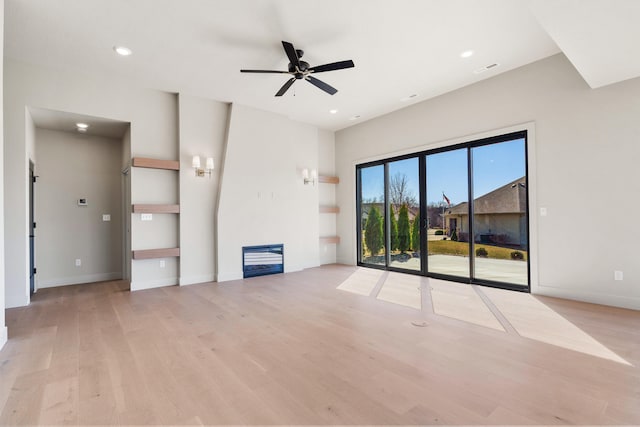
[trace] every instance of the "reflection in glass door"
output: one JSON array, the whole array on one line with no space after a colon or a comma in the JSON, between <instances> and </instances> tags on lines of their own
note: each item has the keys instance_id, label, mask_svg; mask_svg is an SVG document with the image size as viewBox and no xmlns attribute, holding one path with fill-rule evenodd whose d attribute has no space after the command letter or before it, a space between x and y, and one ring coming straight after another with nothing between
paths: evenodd
<instances>
[{"instance_id":1,"label":"reflection in glass door","mask_svg":"<svg viewBox=\"0 0 640 427\"><path fill-rule=\"evenodd\" d=\"M528 255L526 149L525 138L519 138L514 140L475 147L471 148L473 171L473 231L474 279L506 283L524 286L528 286Z\"/></svg>"},{"instance_id":2,"label":"reflection in glass door","mask_svg":"<svg viewBox=\"0 0 640 427\"><path fill-rule=\"evenodd\" d=\"M426 184L428 224L427 231L427 262L428 272L432 273L465 278L469 278L469 254L468 171L467 148L459 149L426 155Z\"/></svg>"}]
</instances>

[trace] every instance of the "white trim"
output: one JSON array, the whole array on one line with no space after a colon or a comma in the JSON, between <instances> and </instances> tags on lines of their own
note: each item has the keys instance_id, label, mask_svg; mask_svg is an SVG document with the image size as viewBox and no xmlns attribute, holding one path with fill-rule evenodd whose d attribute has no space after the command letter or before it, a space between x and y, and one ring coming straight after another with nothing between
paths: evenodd
<instances>
[{"instance_id":1,"label":"white trim","mask_svg":"<svg viewBox=\"0 0 640 427\"><path fill-rule=\"evenodd\" d=\"M14 295L8 294L5 298L5 309L21 307L28 306L30 303L30 295ZM27 291L28 293L28 288Z\"/></svg>"},{"instance_id":2,"label":"white trim","mask_svg":"<svg viewBox=\"0 0 640 427\"><path fill-rule=\"evenodd\" d=\"M537 285L535 293L532 290L532 294L580 301L594 304L611 306L636 310L640 310L640 298L634 297L602 294L598 293L594 293L573 288L569 289L550 286Z\"/></svg>"},{"instance_id":3,"label":"white trim","mask_svg":"<svg viewBox=\"0 0 640 427\"><path fill-rule=\"evenodd\" d=\"M194 284L206 283L215 281L215 274L206 274L208 275L203 275L184 277L180 277L179 284L180 286L184 286Z\"/></svg>"},{"instance_id":4,"label":"white trim","mask_svg":"<svg viewBox=\"0 0 640 427\"><path fill-rule=\"evenodd\" d=\"M1 350L8 339L8 328L5 326L1 327L0 328L0 350Z\"/></svg>"},{"instance_id":5,"label":"white trim","mask_svg":"<svg viewBox=\"0 0 640 427\"><path fill-rule=\"evenodd\" d=\"M444 147L452 146L521 131L527 131L527 178L529 185L528 191L529 227L529 243L530 289L532 293L537 292L539 287L538 280L538 240L537 217L538 213L536 188L537 190L535 127L535 121L530 121L523 123L478 133L420 145L405 149L355 160L352 163L353 179L349 180L351 185L351 195L352 219L350 228L351 232L351 241L354 242L353 248L353 263L339 257L335 260L339 263L344 264L357 265L358 256L357 249L357 229L353 226L358 223L356 206L357 200L355 167L360 164L377 161L404 155L408 155Z\"/></svg>"},{"instance_id":6,"label":"white trim","mask_svg":"<svg viewBox=\"0 0 640 427\"><path fill-rule=\"evenodd\" d=\"M303 269L305 268L300 265L295 265L287 264L284 269L284 273L291 273L300 271L305 270Z\"/></svg>"},{"instance_id":7,"label":"white trim","mask_svg":"<svg viewBox=\"0 0 640 427\"><path fill-rule=\"evenodd\" d=\"M166 278L154 280L144 281L138 281L130 283L130 291L136 291L157 288L161 287L174 286L178 284L178 277L172 277L170 278Z\"/></svg>"},{"instance_id":8,"label":"white trim","mask_svg":"<svg viewBox=\"0 0 640 427\"><path fill-rule=\"evenodd\" d=\"M237 280L242 280L243 278L243 273L241 272L229 272L225 273L218 273L217 276L217 282L223 282Z\"/></svg>"},{"instance_id":9,"label":"white trim","mask_svg":"<svg viewBox=\"0 0 640 427\"><path fill-rule=\"evenodd\" d=\"M41 281L42 280L37 280L37 289L41 289L60 286L74 285L81 284L122 279L122 272L113 272L109 273L100 273L88 275L59 278Z\"/></svg>"}]
</instances>

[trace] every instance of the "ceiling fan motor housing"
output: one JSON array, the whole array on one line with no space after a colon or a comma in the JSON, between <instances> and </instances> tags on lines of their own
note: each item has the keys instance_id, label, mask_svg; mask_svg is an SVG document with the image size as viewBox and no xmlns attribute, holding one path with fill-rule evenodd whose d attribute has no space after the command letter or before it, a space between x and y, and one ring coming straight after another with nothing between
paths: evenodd
<instances>
[{"instance_id":1,"label":"ceiling fan motor housing","mask_svg":"<svg viewBox=\"0 0 640 427\"><path fill-rule=\"evenodd\" d=\"M295 77L300 79L301 77L302 79L302 73L298 73L301 72L306 72L309 67L309 63L308 63L304 61L299 61L299 65L297 70L295 64L289 63L288 68L289 72L292 73L296 73ZM298 74L300 74L300 77L298 77Z\"/></svg>"}]
</instances>

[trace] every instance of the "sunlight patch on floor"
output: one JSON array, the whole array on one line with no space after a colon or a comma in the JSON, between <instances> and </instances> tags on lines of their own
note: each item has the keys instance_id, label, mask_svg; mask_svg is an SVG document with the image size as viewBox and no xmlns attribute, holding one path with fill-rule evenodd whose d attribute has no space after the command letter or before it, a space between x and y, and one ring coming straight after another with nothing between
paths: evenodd
<instances>
[{"instance_id":1,"label":"sunlight patch on floor","mask_svg":"<svg viewBox=\"0 0 640 427\"><path fill-rule=\"evenodd\" d=\"M452 282L443 281L435 279L430 279L430 283L433 309L436 314L491 328L496 330L505 331L500 323L483 301L470 285Z\"/></svg>"},{"instance_id":2,"label":"sunlight patch on floor","mask_svg":"<svg viewBox=\"0 0 640 427\"><path fill-rule=\"evenodd\" d=\"M417 309L421 309L421 291L420 289L421 277L414 275L390 272L384 283L382 288L378 294L377 299Z\"/></svg>"},{"instance_id":3,"label":"sunlight patch on floor","mask_svg":"<svg viewBox=\"0 0 640 427\"><path fill-rule=\"evenodd\" d=\"M582 353L606 359L631 366L631 364L613 352L569 321L531 295L499 289L486 287L482 290L521 336Z\"/></svg>"},{"instance_id":4,"label":"sunlight patch on floor","mask_svg":"<svg viewBox=\"0 0 640 427\"><path fill-rule=\"evenodd\" d=\"M381 270L365 268L359 268L337 287L337 289L365 296L369 296L375 287L378 281L385 271Z\"/></svg>"}]
</instances>

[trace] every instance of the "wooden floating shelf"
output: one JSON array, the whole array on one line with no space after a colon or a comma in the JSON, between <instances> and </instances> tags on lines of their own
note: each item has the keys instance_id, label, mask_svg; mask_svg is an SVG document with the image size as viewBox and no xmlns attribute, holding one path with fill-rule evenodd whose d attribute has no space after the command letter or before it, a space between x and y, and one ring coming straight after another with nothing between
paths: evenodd
<instances>
[{"instance_id":1,"label":"wooden floating shelf","mask_svg":"<svg viewBox=\"0 0 640 427\"><path fill-rule=\"evenodd\" d=\"M340 212L340 208L337 206L325 206L321 205L320 207L319 205L319 212L322 213L338 213Z\"/></svg>"},{"instance_id":2,"label":"wooden floating shelf","mask_svg":"<svg viewBox=\"0 0 640 427\"><path fill-rule=\"evenodd\" d=\"M132 251L133 258L134 260L151 259L157 258L176 257L180 256L180 248L166 248L164 249L158 249L136 250Z\"/></svg>"},{"instance_id":3,"label":"wooden floating shelf","mask_svg":"<svg viewBox=\"0 0 640 427\"><path fill-rule=\"evenodd\" d=\"M339 182L339 177L335 176L331 176L321 175L319 176L318 177L318 181L319 183L338 184Z\"/></svg>"},{"instance_id":4,"label":"wooden floating shelf","mask_svg":"<svg viewBox=\"0 0 640 427\"><path fill-rule=\"evenodd\" d=\"M319 237L320 243L329 244L336 244L340 243L340 237L338 236L327 236L323 237Z\"/></svg>"},{"instance_id":5,"label":"wooden floating shelf","mask_svg":"<svg viewBox=\"0 0 640 427\"><path fill-rule=\"evenodd\" d=\"M180 206L177 204L132 204L132 212L135 213L180 213Z\"/></svg>"},{"instance_id":6,"label":"wooden floating shelf","mask_svg":"<svg viewBox=\"0 0 640 427\"><path fill-rule=\"evenodd\" d=\"M180 166L179 161L167 160L154 159L150 158L134 157L132 160L132 166L137 167L158 169L173 170L179 170Z\"/></svg>"}]
</instances>

